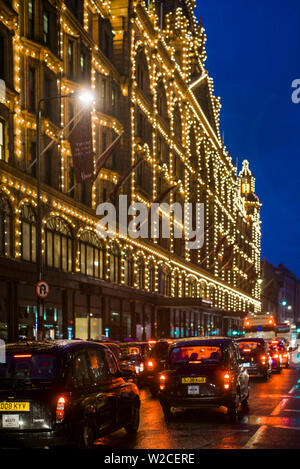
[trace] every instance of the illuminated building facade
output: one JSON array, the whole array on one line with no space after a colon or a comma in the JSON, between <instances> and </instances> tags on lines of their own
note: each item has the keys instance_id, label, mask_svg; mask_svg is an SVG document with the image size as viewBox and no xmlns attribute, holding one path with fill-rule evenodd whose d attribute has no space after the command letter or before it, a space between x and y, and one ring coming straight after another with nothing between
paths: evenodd
<instances>
[{"instance_id":1,"label":"illuminated building facade","mask_svg":"<svg viewBox=\"0 0 300 469\"><path fill-rule=\"evenodd\" d=\"M205 334L226 334L239 327L247 311L260 311L260 289L258 279L260 268L260 202L255 194L254 179L246 160L239 175L222 141L219 130L220 99L214 96L213 81L205 68L205 32L193 15L194 1L68 0L42 0L0 1L0 77L6 82L6 98L0 104L0 337L12 340L21 335L33 338L36 331L36 165L36 111L39 98L78 91L82 86L92 87L97 98L92 110L92 132L95 155L99 154L124 130L121 143L93 184L75 184L68 134L70 127L42 157L43 277L50 285L50 294L44 302L44 328L46 337L67 337L98 338L104 334L113 338L136 337L140 339L164 336L180 337ZM95 233L97 204L107 200L121 173L140 158L144 161L121 188L122 193L128 194L130 202L144 202L147 206L171 186L176 185L177 190L169 192L165 202L200 202L205 204L205 241L201 250L187 250L185 239L174 238L175 217L170 216L170 238L135 239L119 236L115 240L101 241ZM43 107L42 132L43 149L78 112L78 104L72 99L61 99ZM226 248L230 255L225 264Z\"/></svg>"}]
</instances>

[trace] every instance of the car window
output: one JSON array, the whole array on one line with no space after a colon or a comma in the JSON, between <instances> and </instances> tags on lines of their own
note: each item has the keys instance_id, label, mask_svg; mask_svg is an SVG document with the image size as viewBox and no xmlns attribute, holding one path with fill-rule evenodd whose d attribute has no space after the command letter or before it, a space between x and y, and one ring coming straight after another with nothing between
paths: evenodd
<instances>
[{"instance_id":1,"label":"car window","mask_svg":"<svg viewBox=\"0 0 300 469\"><path fill-rule=\"evenodd\" d=\"M104 382L107 378L107 372L105 366L105 361L104 356L100 350L92 349L88 351L88 364L90 371L92 381L94 384L98 384Z\"/></svg>"},{"instance_id":2,"label":"car window","mask_svg":"<svg viewBox=\"0 0 300 469\"><path fill-rule=\"evenodd\" d=\"M83 352L77 354L74 358L73 365L73 383L76 388L85 386L91 383L91 380L89 372L89 368L86 354Z\"/></svg>"},{"instance_id":3,"label":"car window","mask_svg":"<svg viewBox=\"0 0 300 469\"><path fill-rule=\"evenodd\" d=\"M105 358L106 358L108 374L110 377L119 375L118 374L118 369L113 355L111 351L109 350L105 350Z\"/></svg>"}]
</instances>

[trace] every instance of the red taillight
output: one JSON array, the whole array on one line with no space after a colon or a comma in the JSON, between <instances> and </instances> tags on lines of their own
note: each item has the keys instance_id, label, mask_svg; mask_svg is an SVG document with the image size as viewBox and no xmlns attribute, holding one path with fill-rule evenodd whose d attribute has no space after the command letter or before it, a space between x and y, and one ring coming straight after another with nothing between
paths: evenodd
<instances>
[{"instance_id":1,"label":"red taillight","mask_svg":"<svg viewBox=\"0 0 300 469\"><path fill-rule=\"evenodd\" d=\"M14 358L31 358L32 356L32 354L17 354L12 357Z\"/></svg>"},{"instance_id":2,"label":"red taillight","mask_svg":"<svg viewBox=\"0 0 300 469\"><path fill-rule=\"evenodd\" d=\"M243 352L251 352L251 349L247 348L245 348L244 347Z\"/></svg>"},{"instance_id":3,"label":"red taillight","mask_svg":"<svg viewBox=\"0 0 300 469\"><path fill-rule=\"evenodd\" d=\"M65 407L66 401L65 397L62 397L62 396L58 398L56 409L56 416L58 420L62 420L64 417L65 411Z\"/></svg>"},{"instance_id":4,"label":"red taillight","mask_svg":"<svg viewBox=\"0 0 300 469\"><path fill-rule=\"evenodd\" d=\"M223 377L224 379L224 387L225 389L229 389L230 387L230 374L227 372L226 371Z\"/></svg>"},{"instance_id":5,"label":"red taillight","mask_svg":"<svg viewBox=\"0 0 300 469\"><path fill-rule=\"evenodd\" d=\"M279 358L279 356L280 355L276 354L275 353L274 358Z\"/></svg>"},{"instance_id":6,"label":"red taillight","mask_svg":"<svg viewBox=\"0 0 300 469\"><path fill-rule=\"evenodd\" d=\"M288 356L288 354L284 354L283 356L287 358Z\"/></svg>"},{"instance_id":7,"label":"red taillight","mask_svg":"<svg viewBox=\"0 0 300 469\"><path fill-rule=\"evenodd\" d=\"M147 365L149 368L153 368L154 367L154 363L150 360L147 362Z\"/></svg>"},{"instance_id":8,"label":"red taillight","mask_svg":"<svg viewBox=\"0 0 300 469\"><path fill-rule=\"evenodd\" d=\"M165 385L166 377L165 375L161 375L160 378L160 390L164 390L165 389Z\"/></svg>"}]
</instances>

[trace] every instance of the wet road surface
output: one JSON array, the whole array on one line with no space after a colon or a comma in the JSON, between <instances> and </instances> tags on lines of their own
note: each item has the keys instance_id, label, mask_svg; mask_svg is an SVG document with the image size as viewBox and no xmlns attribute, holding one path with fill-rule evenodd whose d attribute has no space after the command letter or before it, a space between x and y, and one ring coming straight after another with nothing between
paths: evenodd
<instances>
[{"instance_id":1,"label":"wet road surface","mask_svg":"<svg viewBox=\"0 0 300 469\"><path fill-rule=\"evenodd\" d=\"M135 448L140 449L196 449L200 448L211 449L257 449L261 448L286 449L300 448L300 360L294 352L290 369L283 369L280 374L273 374L268 382L264 382L259 379L250 379L250 390L249 409L240 412L239 419L236 424L229 423L225 408L178 412L172 421L167 423L164 418L160 404L157 398L153 398L147 389L142 389L140 394L141 400L140 426L138 434L135 438L127 436L125 431L121 430L98 440L96 444L98 448L113 449Z\"/></svg>"}]
</instances>

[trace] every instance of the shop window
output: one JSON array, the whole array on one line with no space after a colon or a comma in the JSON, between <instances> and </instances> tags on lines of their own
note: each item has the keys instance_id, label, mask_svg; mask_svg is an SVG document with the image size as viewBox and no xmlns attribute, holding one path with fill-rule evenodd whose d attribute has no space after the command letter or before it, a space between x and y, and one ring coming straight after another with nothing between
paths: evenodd
<instances>
[{"instance_id":1,"label":"shop window","mask_svg":"<svg viewBox=\"0 0 300 469\"><path fill-rule=\"evenodd\" d=\"M0 257L11 257L12 253L12 244L11 240L12 232L12 215L10 206L8 202L5 197L0 197Z\"/></svg>"},{"instance_id":2,"label":"shop window","mask_svg":"<svg viewBox=\"0 0 300 469\"><path fill-rule=\"evenodd\" d=\"M80 272L85 275L87 275L98 278L104 278L105 256L105 247L102 242L95 233L89 230L85 230L81 235L79 241L79 257Z\"/></svg>"},{"instance_id":3,"label":"shop window","mask_svg":"<svg viewBox=\"0 0 300 469\"><path fill-rule=\"evenodd\" d=\"M58 217L53 217L48 220L45 226L45 254L47 266L70 272L72 271L72 234L66 222L62 219Z\"/></svg>"},{"instance_id":4,"label":"shop window","mask_svg":"<svg viewBox=\"0 0 300 469\"><path fill-rule=\"evenodd\" d=\"M21 251L22 259L28 261L32 262L36 262L36 219L35 214L32 208L28 204L24 204L21 209Z\"/></svg>"}]
</instances>

